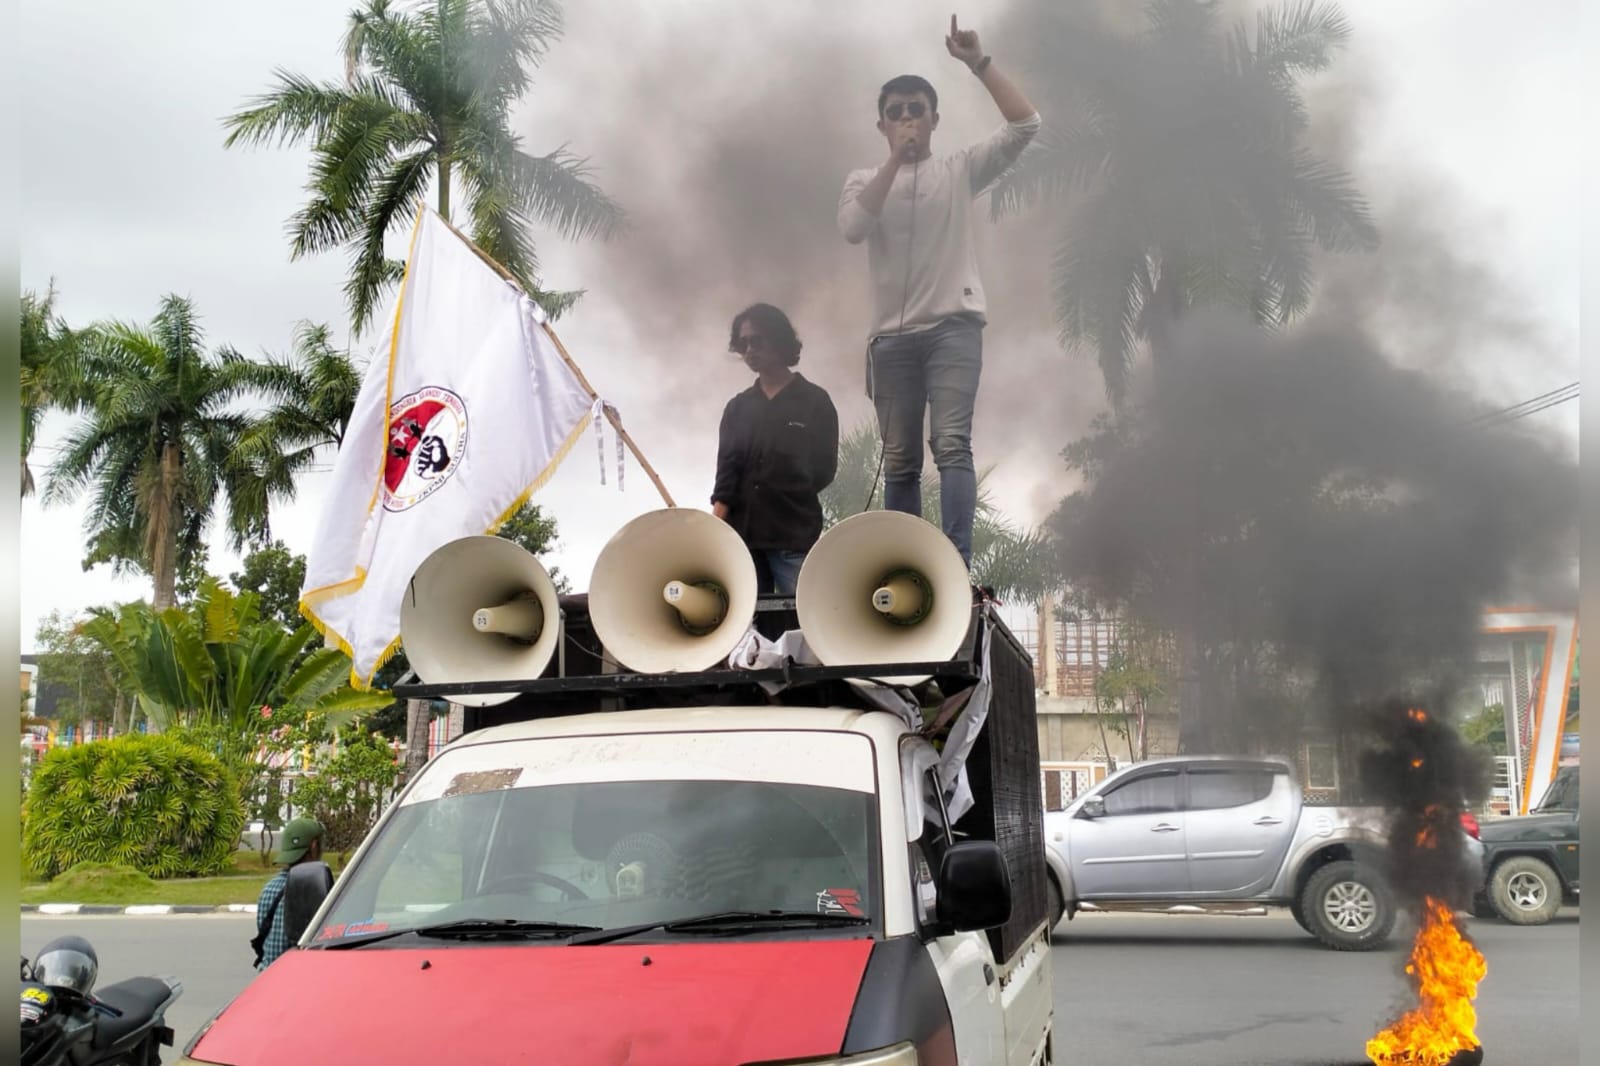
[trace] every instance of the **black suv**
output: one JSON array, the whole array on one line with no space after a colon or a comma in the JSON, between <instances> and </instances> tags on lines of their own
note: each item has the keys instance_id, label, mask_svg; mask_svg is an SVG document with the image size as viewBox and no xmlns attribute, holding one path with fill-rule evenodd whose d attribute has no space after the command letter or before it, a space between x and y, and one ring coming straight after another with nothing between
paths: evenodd
<instances>
[{"instance_id":1,"label":"black suv","mask_svg":"<svg viewBox=\"0 0 1600 1066\"><path fill-rule=\"evenodd\" d=\"M1579 893L1579 769L1575 766L1562 768L1530 815L1487 821L1481 827L1486 877L1477 911L1482 916L1497 916L1521 926L1547 923L1564 903L1578 903Z\"/></svg>"}]
</instances>

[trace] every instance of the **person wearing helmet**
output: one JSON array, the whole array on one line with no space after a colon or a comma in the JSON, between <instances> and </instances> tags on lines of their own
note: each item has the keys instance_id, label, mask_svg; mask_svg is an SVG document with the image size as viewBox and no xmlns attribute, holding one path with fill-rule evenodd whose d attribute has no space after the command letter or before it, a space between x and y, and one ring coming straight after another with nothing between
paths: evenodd
<instances>
[{"instance_id":1,"label":"person wearing helmet","mask_svg":"<svg viewBox=\"0 0 1600 1066\"><path fill-rule=\"evenodd\" d=\"M321 860L323 827L317 820L309 818L295 818L284 828L283 845L278 853L278 861L284 868L264 886L257 903L257 934L251 943L256 952L255 968L263 970L279 957L289 946L286 930L286 917L282 905L290 868L302 862Z\"/></svg>"}]
</instances>

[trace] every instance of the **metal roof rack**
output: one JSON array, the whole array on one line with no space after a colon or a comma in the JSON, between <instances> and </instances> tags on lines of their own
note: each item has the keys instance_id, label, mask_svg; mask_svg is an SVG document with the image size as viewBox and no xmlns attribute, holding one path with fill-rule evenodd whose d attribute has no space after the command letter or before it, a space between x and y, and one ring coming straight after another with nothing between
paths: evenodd
<instances>
[{"instance_id":1,"label":"metal roof rack","mask_svg":"<svg viewBox=\"0 0 1600 1066\"><path fill-rule=\"evenodd\" d=\"M871 681L889 678L918 675L961 680L977 680L971 664L960 659L924 662L821 666L788 663L780 668L756 669L721 669L691 672L651 673L618 672L575 676L509 680L405 684L397 685L391 690L399 698L434 699L490 693L514 693L522 695L561 694L602 691L628 691L694 688L731 688L773 683L792 685L841 680Z\"/></svg>"}]
</instances>

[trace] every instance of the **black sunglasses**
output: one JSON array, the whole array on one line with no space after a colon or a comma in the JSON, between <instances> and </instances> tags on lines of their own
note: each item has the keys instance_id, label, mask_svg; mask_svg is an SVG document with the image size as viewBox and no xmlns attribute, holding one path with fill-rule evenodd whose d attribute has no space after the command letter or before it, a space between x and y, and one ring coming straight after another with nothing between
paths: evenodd
<instances>
[{"instance_id":1,"label":"black sunglasses","mask_svg":"<svg viewBox=\"0 0 1600 1066\"><path fill-rule=\"evenodd\" d=\"M766 338L758 335L743 336L736 339L732 346L732 351L741 355L746 355L755 350L768 350L770 346Z\"/></svg>"},{"instance_id":2,"label":"black sunglasses","mask_svg":"<svg viewBox=\"0 0 1600 1066\"><path fill-rule=\"evenodd\" d=\"M885 110L885 117L892 122L899 121L903 115L908 115L913 120L922 118L927 109L927 105L921 101L891 103Z\"/></svg>"}]
</instances>

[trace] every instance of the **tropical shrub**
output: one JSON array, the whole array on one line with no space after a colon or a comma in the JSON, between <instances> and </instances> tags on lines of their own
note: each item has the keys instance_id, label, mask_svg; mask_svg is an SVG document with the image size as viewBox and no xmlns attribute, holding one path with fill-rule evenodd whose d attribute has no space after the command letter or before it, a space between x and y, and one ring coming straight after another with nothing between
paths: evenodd
<instances>
[{"instance_id":1,"label":"tropical shrub","mask_svg":"<svg viewBox=\"0 0 1600 1066\"><path fill-rule=\"evenodd\" d=\"M227 866L237 846L245 815L235 778L219 758L170 735L132 735L50 750L35 769L24 808L23 853L27 862L41 876L50 878L81 862L127 866L157 878L213 875Z\"/></svg>"},{"instance_id":2,"label":"tropical shrub","mask_svg":"<svg viewBox=\"0 0 1600 1066\"><path fill-rule=\"evenodd\" d=\"M338 750L317 765L314 772L303 779L292 793L291 802L295 809L320 821L325 831L323 847L326 851L347 852L358 846L375 822L398 779L400 771L391 748L381 735L352 728L341 734Z\"/></svg>"}]
</instances>

